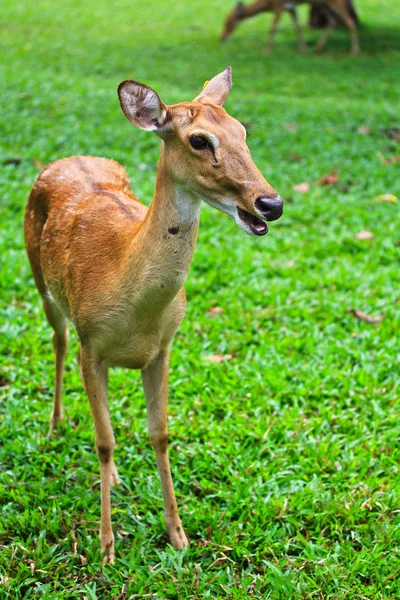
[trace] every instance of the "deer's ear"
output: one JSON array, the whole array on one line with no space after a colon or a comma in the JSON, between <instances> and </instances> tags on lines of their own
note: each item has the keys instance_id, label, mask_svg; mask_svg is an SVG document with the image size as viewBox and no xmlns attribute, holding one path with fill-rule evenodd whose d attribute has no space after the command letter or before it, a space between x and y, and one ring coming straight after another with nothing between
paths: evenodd
<instances>
[{"instance_id":1,"label":"deer's ear","mask_svg":"<svg viewBox=\"0 0 400 600\"><path fill-rule=\"evenodd\" d=\"M223 72L214 77L207 83L202 91L193 101L206 102L222 106L228 96L232 83L232 72L231 67L227 67Z\"/></svg>"},{"instance_id":2,"label":"deer's ear","mask_svg":"<svg viewBox=\"0 0 400 600\"><path fill-rule=\"evenodd\" d=\"M168 111L166 106L161 100L156 92L151 88L141 83L130 80L126 80L121 83L118 88L118 93L121 107L126 117L135 125L141 129L149 131L154 131L157 133L167 125L168 121Z\"/></svg>"}]
</instances>

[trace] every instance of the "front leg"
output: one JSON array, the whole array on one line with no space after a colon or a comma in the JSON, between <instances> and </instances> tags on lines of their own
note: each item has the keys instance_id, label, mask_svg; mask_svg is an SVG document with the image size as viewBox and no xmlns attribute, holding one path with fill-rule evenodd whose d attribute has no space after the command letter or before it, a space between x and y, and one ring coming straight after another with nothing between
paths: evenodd
<instances>
[{"instance_id":1,"label":"front leg","mask_svg":"<svg viewBox=\"0 0 400 600\"><path fill-rule=\"evenodd\" d=\"M269 55L270 55L275 36L276 32L282 13L282 9L280 8L276 8L274 12L273 20L271 26L268 39L264 51L264 55L268 56Z\"/></svg>"},{"instance_id":2,"label":"front leg","mask_svg":"<svg viewBox=\"0 0 400 600\"><path fill-rule=\"evenodd\" d=\"M167 407L168 394L169 348L160 352L158 356L142 371L142 378L148 413L148 427L150 440L156 454L157 465L162 486L164 505L164 513L166 526L172 545L177 549L182 549L189 544L179 517L170 469L168 452Z\"/></svg>"},{"instance_id":3,"label":"front leg","mask_svg":"<svg viewBox=\"0 0 400 600\"><path fill-rule=\"evenodd\" d=\"M289 10L294 26L296 30L298 40L299 50L302 54L307 52L307 45L304 39L302 31L302 28L298 19L297 12L295 8L291 8L287 10Z\"/></svg>"}]
</instances>

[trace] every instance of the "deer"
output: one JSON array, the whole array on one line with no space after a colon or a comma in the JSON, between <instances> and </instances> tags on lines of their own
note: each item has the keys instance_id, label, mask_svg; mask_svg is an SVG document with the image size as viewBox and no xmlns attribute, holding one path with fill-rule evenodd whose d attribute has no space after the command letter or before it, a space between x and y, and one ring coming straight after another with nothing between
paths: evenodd
<instances>
[{"instance_id":1,"label":"deer","mask_svg":"<svg viewBox=\"0 0 400 600\"><path fill-rule=\"evenodd\" d=\"M68 338L68 320L75 326L80 344L78 362L94 423L95 443L100 469L101 520L99 535L104 562L114 563L114 538L111 521L110 486L120 483L113 457L115 442L110 416L107 390L109 369L117 366L141 371L147 411L149 439L155 453L163 495L165 524L172 546L181 550L189 544L179 516L169 463L167 417L168 379L171 342L183 319L186 305L184 285L189 271L196 242L202 201L229 215L246 234L260 237L268 233L268 221L277 220L283 213L283 200L265 179L252 160L246 141L246 131L243 125L228 114L222 106L231 88L231 71L229 67L209 81L194 101L168 105L163 103L156 91L141 82L126 80L119 85L118 93L122 111L130 122L140 129L153 132L162 140L154 194L149 209L132 194L127 173L120 164L110 159L90 156L74 156L57 160L46 167L37 178L29 196L25 214L24 229L27 254L47 319L53 330L52 340L55 356L55 382L53 407L50 419L50 433L63 418L62 397L62 378Z\"/></svg>"},{"instance_id":2,"label":"deer","mask_svg":"<svg viewBox=\"0 0 400 600\"><path fill-rule=\"evenodd\" d=\"M296 6L300 4L307 3L314 5L320 5L326 7L326 14L328 23L319 40L316 47L317 52L321 52L324 48L328 40L336 25L336 21L335 16L339 18L348 28L351 41L351 54L358 55L360 51L355 18L347 0L255 0L252 4L246 5L242 2L238 3L231 13L227 16L221 36L222 41L226 41L236 28L239 22L263 12L273 12L273 18L269 33L268 39L263 54L270 55L277 28L284 10L289 12L293 21L296 31L298 39L299 51L303 53L307 51L307 46L304 40L301 27L296 12Z\"/></svg>"}]
</instances>

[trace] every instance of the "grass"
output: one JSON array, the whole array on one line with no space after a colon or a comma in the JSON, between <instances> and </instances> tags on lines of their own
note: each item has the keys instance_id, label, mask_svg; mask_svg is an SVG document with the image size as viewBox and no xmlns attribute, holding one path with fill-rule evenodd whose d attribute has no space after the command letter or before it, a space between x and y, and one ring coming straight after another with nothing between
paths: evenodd
<instances>
[{"instance_id":1,"label":"grass","mask_svg":"<svg viewBox=\"0 0 400 600\"><path fill-rule=\"evenodd\" d=\"M377 195L400 195L398 130L400 126L398 84L400 6L388 0L360 2L362 56L349 58L347 32L336 31L324 55L297 56L295 34L286 17L271 57L261 56L268 15L244 24L224 46L216 40L228 5L222 0L198 2L91 2L38 0L34 3L5 1L2 10L0 129L1 224L0 481L1 599L56 598L257 599L383 599L400 597L400 499L399 450L400 203L378 202ZM133 129L120 112L115 88L122 79L134 77L155 87L167 104L193 98L209 78L231 63L235 81L226 109L248 125L250 149L258 166L287 202L284 216L263 240L246 238L230 219L205 205L192 269L187 285L188 311L173 348L170 395L171 460L181 515L192 545L181 554L170 547L164 530L160 486L146 430L145 405L137 372L116 370L111 378L110 403L117 442L116 459L123 484L112 492L117 559L115 566L102 568L97 534L99 518L99 479L89 408L76 370L77 337L72 333L65 378L64 399L67 417L55 438L46 438L53 391L51 338L26 259L22 233L23 209L31 186L43 163L72 154L95 154L118 159L129 171L134 192L147 203L152 197L159 143L155 136ZM320 177L335 170L340 180L335 185L319 186ZM380 317L374 324L356 317L354 310ZM293 187L302 182L310 183L310 193L294 192ZM232 354L232 359L214 364L208 356ZM371 239L357 239L358 232L371 231ZM318 33L306 32L314 43Z\"/></svg>"}]
</instances>

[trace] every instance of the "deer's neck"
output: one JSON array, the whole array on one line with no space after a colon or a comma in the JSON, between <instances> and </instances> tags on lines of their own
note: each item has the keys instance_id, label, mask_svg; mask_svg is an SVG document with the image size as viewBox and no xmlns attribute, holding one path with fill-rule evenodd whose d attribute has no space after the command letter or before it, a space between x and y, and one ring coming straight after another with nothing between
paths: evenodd
<instances>
[{"instance_id":1,"label":"deer's neck","mask_svg":"<svg viewBox=\"0 0 400 600\"><path fill-rule=\"evenodd\" d=\"M195 247L199 224L201 201L196 194L175 181L162 149L158 167L155 193L149 210L138 232L138 238L136 242L141 250L137 254L143 263L137 266L141 273L141 278L150 295L157 294L158 304L168 303L178 292L184 283L189 271ZM152 303L156 300L152 296Z\"/></svg>"}]
</instances>

